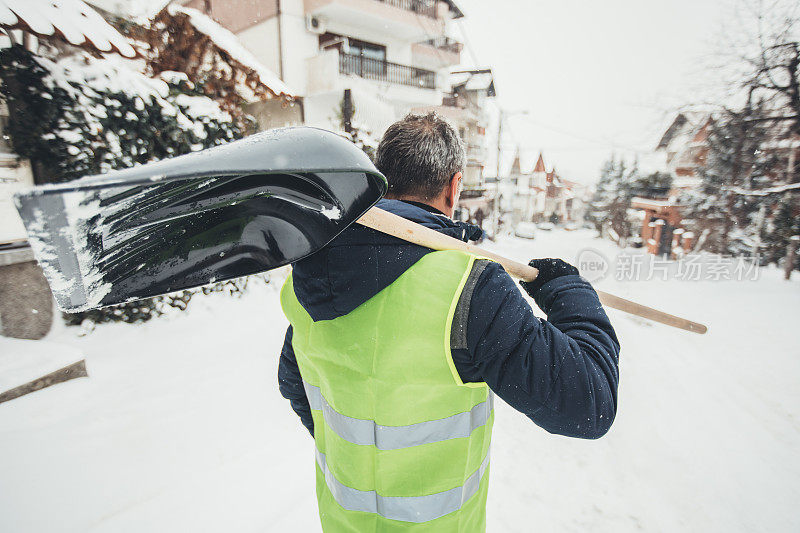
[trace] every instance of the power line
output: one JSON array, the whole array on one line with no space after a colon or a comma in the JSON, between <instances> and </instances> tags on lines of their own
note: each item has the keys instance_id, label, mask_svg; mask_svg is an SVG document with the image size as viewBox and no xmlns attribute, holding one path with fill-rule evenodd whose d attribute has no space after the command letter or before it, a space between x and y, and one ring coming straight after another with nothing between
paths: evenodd
<instances>
[{"instance_id":1,"label":"power line","mask_svg":"<svg viewBox=\"0 0 800 533\"><path fill-rule=\"evenodd\" d=\"M617 142L606 139L592 137L576 133L536 121L527 116L526 117L527 121L536 126L578 139L595 144L614 149L622 149L637 153L644 152L648 152L648 150Z\"/></svg>"},{"instance_id":2,"label":"power line","mask_svg":"<svg viewBox=\"0 0 800 533\"><path fill-rule=\"evenodd\" d=\"M461 20L457 18L456 23L458 26L463 39L464 39L464 43L475 67L481 66L470 40L467 32Z\"/></svg>"}]
</instances>

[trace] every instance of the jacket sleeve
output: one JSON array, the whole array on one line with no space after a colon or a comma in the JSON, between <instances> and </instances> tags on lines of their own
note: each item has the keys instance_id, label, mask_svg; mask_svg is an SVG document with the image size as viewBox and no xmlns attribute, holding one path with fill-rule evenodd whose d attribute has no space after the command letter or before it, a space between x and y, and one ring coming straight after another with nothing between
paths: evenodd
<instances>
[{"instance_id":1,"label":"jacket sleeve","mask_svg":"<svg viewBox=\"0 0 800 533\"><path fill-rule=\"evenodd\" d=\"M279 361L278 374L279 389L283 397L289 400L292 408L299 417L302 423L313 436L314 432L313 421L310 406L304 389L303 382L292 346L292 326L290 325L287 330Z\"/></svg>"},{"instance_id":2,"label":"jacket sleeve","mask_svg":"<svg viewBox=\"0 0 800 533\"><path fill-rule=\"evenodd\" d=\"M466 349L453 350L453 359L463 381L485 381L500 398L549 432L579 438L599 438L608 431L616 415L617 403L619 342L596 293L588 282L579 276L564 276L548 282L536 294L537 305L548 315L548 321L537 318L516 284L499 265L490 262L480 275L471 297L466 330Z\"/></svg>"}]
</instances>

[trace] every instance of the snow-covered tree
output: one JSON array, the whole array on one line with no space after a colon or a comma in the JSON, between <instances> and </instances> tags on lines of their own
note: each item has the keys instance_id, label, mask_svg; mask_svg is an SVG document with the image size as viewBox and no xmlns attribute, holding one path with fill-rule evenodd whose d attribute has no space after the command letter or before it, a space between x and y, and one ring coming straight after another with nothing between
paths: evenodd
<instances>
[{"instance_id":1,"label":"snow-covered tree","mask_svg":"<svg viewBox=\"0 0 800 533\"><path fill-rule=\"evenodd\" d=\"M236 36L204 13L192 8L172 3L163 8L153 19L141 26L128 26L127 30L133 38L144 41L147 45L142 47L148 72L155 77L168 73L178 72L184 74L199 92L215 100L232 118L238 129L247 130L254 128L254 121L244 110L244 104L267 100L280 100L284 106L294 105L294 99L286 85L241 44Z\"/></svg>"},{"instance_id":2,"label":"snow-covered tree","mask_svg":"<svg viewBox=\"0 0 800 533\"><path fill-rule=\"evenodd\" d=\"M762 232L762 241L761 252L765 261L769 263L778 263L785 260L791 237L800 234L800 214L797 210L797 199L790 193L781 196L776 205L772 207L774 215L765 226ZM800 270L800 261L795 261L795 269Z\"/></svg>"},{"instance_id":3,"label":"snow-covered tree","mask_svg":"<svg viewBox=\"0 0 800 533\"><path fill-rule=\"evenodd\" d=\"M742 194L743 190L757 190L770 184L770 173L775 164L774 155L762 149L769 138L769 124L763 118L769 112L761 101L747 104L742 111L727 110L716 117L711 127L708 138L709 150L704 168L701 173L702 182L700 188L685 193L681 199L684 217L694 220L693 230L705 236L702 243L703 249L715 253L740 255L751 253L757 242L758 227L756 217L764 197Z\"/></svg>"},{"instance_id":4,"label":"snow-covered tree","mask_svg":"<svg viewBox=\"0 0 800 533\"><path fill-rule=\"evenodd\" d=\"M113 55L98 58L79 51L65 56L49 58L36 55L20 46L0 50L0 93L11 111L8 133L16 153L33 161L36 183L61 182L170 157L228 142L242 136L243 132L216 101L207 97L182 74L165 72L158 78L151 78L142 73L141 64ZM182 294L146 300L67 316L67 323L78 323L87 318L95 322L115 320L130 322L145 321L161 313L165 307L185 308L192 295L187 291Z\"/></svg>"},{"instance_id":5,"label":"snow-covered tree","mask_svg":"<svg viewBox=\"0 0 800 533\"><path fill-rule=\"evenodd\" d=\"M671 174L664 172L657 171L644 175L637 173L631 175L632 186L635 194L663 194L668 193L672 186L673 180Z\"/></svg>"},{"instance_id":6,"label":"snow-covered tree","mask_svg":"<svg viewBox=\"0 0 800 533\"><path fill-rule=\"evenodd\" d=\"M13 111L8 129L15 152L35 163L37 183L59 182L157 160L224 143L242 136L242 132L216 102L202 95L184 77L173 75L153 80L135 69L136 63L114 56L97 58L81 52L54 60L32 54L19 45L0 51L0 74L4 82L0 91Z\"/></svg>"},{"instance_id":7,"label":"snow-covered tree","mask_svg":"<svg viewBox=\"0 0 800 533\"><path fill-rule=\"evenodd\" d=\"M610 231L621 244L631 235L631 225L628 215L628 211L633 191L632 184L637 171L636 165L628 169L624 161L613 156L602 166L600 178L597 184L595 193L589 205L588 216L599 232Z\"/></svg>"}]
</instances>

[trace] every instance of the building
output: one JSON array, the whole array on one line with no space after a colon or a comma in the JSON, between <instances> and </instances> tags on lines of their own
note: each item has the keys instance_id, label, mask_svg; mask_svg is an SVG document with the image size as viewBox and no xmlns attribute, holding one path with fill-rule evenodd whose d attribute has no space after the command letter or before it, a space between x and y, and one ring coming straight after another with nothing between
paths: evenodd
<instances>
[{"instance_id":1,"label":"building","mask_svg":"<svg viewBox=\"0 0 800 533\"><path fill-rule=\"evenodd\" d=\"M512 216L512 222L513 226L522 221L533 221L540 198L540 194L545 190L542 186L546 172L541 155L532 173L523 171L519 149L517 150L509 173L509 189L513 191L510 204Z\"/></svg>"},{"instance_id":2,"label":"building","mask_svg":"<svg viewBox=\"0 0 800 533\"><path fill-rule=\"evenodd\" d=\"M702 182L702 173L707 164L710 149L709 136L714 123L714 115L704 112L682 112L677 114L659 141L655 152L662 160L662 171L670 174L673 180L671 189L642 191L632 199L632 208L639 210L642 223L641 236L644 245L649 253L674 256L692 251L698 242L694 233L684 228L681 214L680 195L699 187ZM769 140L761 148L775 157L776 162L770 178L775 190L793 188L800 156L800 137L790 129L790 121L777 121L770 127ZM769 218L769 214L765 212L764 217ZM750 191L740 191L746 195Z\"/></svg>"},{"instance_id":3,"label":"building","mask_svg":"<svg viewBox=\"0 0 800 533\"><path fill-rule=\"evenodd\" d=\"M561 177L553 166L548 172L542 152L538 157L533 169L529 172L522 171L519 150L515 157L510 173L510 180L513 185L512 218L514 224L522 221L563 223L564 222L582 222L585 209L587 191L586 187L576 182L567 180Z\"/></svg>"},{"instance_id":4,"label":"building","mask_svg":"<svg viewBox=\"0 0 800 533\"><path fill-rule=\"evenodd\" d=\"M480 225L488 218L492 209L493 196L487 192L484 170L488 149L486 135L489 119L486 110L487 100L496 96L492 69L480 69L453 72L448 79L449 92L445 93L441 105L413 108L412 112L421 113L433 111L446 118L458 132L465 146L467 163L463 176L463 189L459 206L461 218L474 221Z\"/></svg>"},{"instance_id":5,"label":"building","mask_svg":"<svg viewBox=\"0 0 800 533\"><path fill-rule=\"evenodd\" d=\"M713 122L710 114L701 112L682 112L677 115L660 140L656 148L656 153L662 157L664 170L673 177L673 186L678 190L690 189L698 186L701 181L700 173L706 162L709 150L708 138L710 129Z\"/></svg>"},{"instance_id":6,"label":"building","mask_svg":"<svg viewBox=\"0 0 800 533\"><path fill-rule=\"evenodd\" d=\"M349 90L353 114L351 127L358 129L362 136L379 137L388 125L414 108L441 105L443 94L449 90L449 73L452 67L460 63L461 45L448 36L452 20L464 16L452 0L175 0L180 4L201 11L231 31L260 62L273 71L302 98L305 124L336 130L343 130L344 90Z\"/></svg>"},{"instance_id":7,"label":"building","mask_svg":"<svg viewBox=\"0 0 800 533\"><path fill-rule=\"evenodd\" d=\"M661 159L662 171L671 175L672 179L672 189L640 191L632 200L631 207L639 211L641 222L641 239L643 245L649 253L659 255L672 255L690 251L694 244L694 233L686 231L681 225L682 221L679 202L679 193L697 188L702 182L701 173L706 164L709 151L708 136L713 121L710 113L698 112L682 112L677 114L657 144L656 153Z\"/></svg>"}]
</instances>

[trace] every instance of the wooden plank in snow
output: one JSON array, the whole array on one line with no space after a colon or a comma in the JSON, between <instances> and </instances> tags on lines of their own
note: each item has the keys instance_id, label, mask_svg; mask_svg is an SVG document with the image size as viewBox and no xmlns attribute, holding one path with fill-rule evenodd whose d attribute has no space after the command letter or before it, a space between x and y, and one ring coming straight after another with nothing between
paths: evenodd
<instances>
[{"instance_id":1,"label":"wooden plank in snow","mask_svg":"<svg viewBox=\"0 0 800 533\"><path fill-rule=\"evenodd\" d=\"M88 377L84 359L56 371L0 394L0 404L60 383L81 377Z\"/></svg>"}]
</instances>

